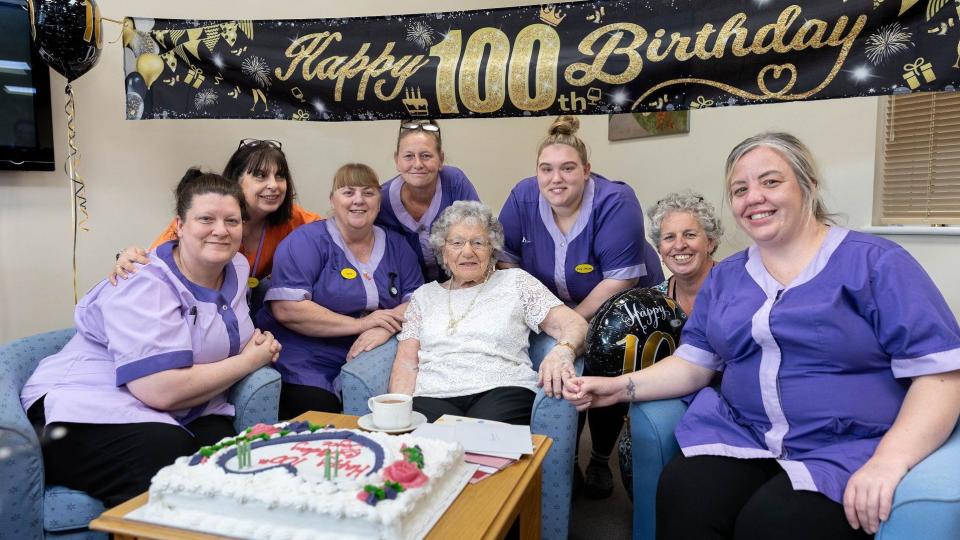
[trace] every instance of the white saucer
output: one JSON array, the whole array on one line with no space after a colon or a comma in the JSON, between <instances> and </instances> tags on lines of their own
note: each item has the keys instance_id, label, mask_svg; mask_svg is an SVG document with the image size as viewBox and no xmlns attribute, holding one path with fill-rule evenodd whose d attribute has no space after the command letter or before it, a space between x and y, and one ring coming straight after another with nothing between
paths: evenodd
<instances>
[{"instance_id":1,"label":"white saucer","mask_svg":"<svg viewBox=\"0 0 960 540\"><path fill-rule=\"evenodd\" d=\"M373 422L373 413L366 414L358 419L358 426L362 429L368 431L374 431L392 434L403 433L412 431L427 421L426 416L414 410L411 414L411 423L405 427L389 429L378 428Z\"/></svg>"}]
</instances>

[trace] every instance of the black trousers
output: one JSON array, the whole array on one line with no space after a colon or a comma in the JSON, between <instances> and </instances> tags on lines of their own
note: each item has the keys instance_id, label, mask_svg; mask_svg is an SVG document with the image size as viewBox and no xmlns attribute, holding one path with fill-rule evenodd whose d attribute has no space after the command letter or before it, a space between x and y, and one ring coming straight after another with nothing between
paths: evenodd
<instances>
[{"instance_id":1,"label":"black trousers","mask_svg":"<svg viewBox=\"0 0 960 540\"><path fill-rule=\"evenodd\" d=\"M580 439L585 424L589 422L592 446L591 451L591 456L597 456L609 458L619 437L629 405L625 403L619 403L607 407L593 408L578 414L577 442L577 448L579 448ZM575 462L577 457L580 452L575 452Z\"/></svg>"},{"instance_id":2,"label":"black trousers","mask_svg":"<svg viewBox=\"0 0 960 540\"><path fill-rule=\"evenodd\" d=\"M341 413L343 409L339 396L324 389L316 387L283 382L281 386L278 414L280 420L289 420L307 411L315 411L335 413Z\"/></svg>"},{"instance_id":3,"label":"black trousers","mask_svg":"<svg viewBox=\"0 0 960 540\"><path fill-rule=\"evenodd\" d=\"M716 456L698 456L687 458L680 453L664 469L659 482L656 505L657 540L716 539L756 540L863 539L873 537L860 530L853 530L846 520L842 505L817 492L794 490L787 475L774 459L740 459Z\"/></svg>"},{"instance_id":4,"label":"black trousers","mask_svg":"<svg viewBox=\"0 0 960 540\"><path fill-rule=\"evenodd\" d=\"M447 414L498 421L519 425L530 425L532 407L536 394L529 389L509 386L511 387L500 387L476 394L447 398L413 397L413 409L425 415L428 421L433 422L441 416Z\"/></svg>"},{"instance_id":5,"label":"black trousers","mask_svg":"<svg viewBox=\"0 0 960 540\"><path fill-rule=\"evenodd\" d=\"M42 398L29 407L28 416L41 441L47 484L63 486L83 491L100 500L109 508L138 495L148 489L151 478L163 467L173 463L177 457L193 454L203 446L211 445L226 437L236 434L230 417L214 415L200 417L183 428L177 425L154 422L125 424L98 424L55 422L46 425Z\"/></svg>"}]
</instances>

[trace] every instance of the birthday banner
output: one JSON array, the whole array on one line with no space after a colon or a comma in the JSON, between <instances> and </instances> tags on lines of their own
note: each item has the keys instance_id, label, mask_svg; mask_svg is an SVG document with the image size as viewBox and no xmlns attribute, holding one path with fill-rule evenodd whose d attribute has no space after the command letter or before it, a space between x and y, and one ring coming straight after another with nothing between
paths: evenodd
<instances>
[{"instance_id":1,"label":"birthday banner","mask_svg":"<svg viewBox=\"0 0 960 540\"><path fill-rule=\"evenodd\" d=\"M251 118L323 121L349 121L417 117L450 118L642 112L946 90L960 86L960 0L818 0L795 2L764 0L724 2L677 0L623 0L582 2L542 6L361 18L296 20L187 20L127 18L124 25L127 118Z\"/></svg>"}]
</instances>

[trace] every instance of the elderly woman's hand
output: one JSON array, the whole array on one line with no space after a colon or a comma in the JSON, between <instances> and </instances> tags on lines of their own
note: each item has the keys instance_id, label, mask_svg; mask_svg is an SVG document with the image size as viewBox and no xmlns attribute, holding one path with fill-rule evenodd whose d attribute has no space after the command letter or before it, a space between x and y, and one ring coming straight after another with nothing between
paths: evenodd
<instances>
[{"instance_id":1,"label":"elderly woman's hand","mask_svg":"<svg viewBox=\"0 0 960 540\"><path fill-rule=\"evenodd\" d=\"M108 277L109 282L114 286L118 283L117 278L127 279L131 275L137 272L137 268L133 263L146 264L150 263L146 250L137 246L132 246L117 254L116 262Z\"/></svg>"},{"instance_id":2,"label":"elderly woman's hand","mask_svg":"<svg viewBox=\"0 0 960 540\"><path fill-rule=\"evenodd\" d=\"M620 382L620 378L606 377L577 377L566 380L563 391L563 397L572 403L579 412L594 407L605 407L623 401L622 390L623 383Z\"/></svg>"},{"instance_id":3,"label":"elderly woman's hand","mask_svg":"<svg viewBox=\"0 0 960 540\"><path fill-rule=\"evenodd\" d=\"M348 362L352 360L358 355L363 352L367 352L381 345L390 339L395 333L380 327L375 327L365 331L358 336L348 352L347 357Z\"/></svg>"},{"instance_id":4,"label":"elderly woman's hand","mask_svg":"<svg viewBox=\"0 0 960 540\"><path fill-rule=\"evenodd\" d=\"M540 365L538 376L538 386L543 387L545 394L549 397L562 398L563 382L575 376L574 364L575 354L572 349L566 346L556 346L549 352Z\"/></svg>"},{"instance_id":5,"label":"elderly woman's hand","mask_svg":"<svg viewBox=\"0 0 960 540\"><path fill-rule=\"evenodd\" d=\"M893 494L900 481L908 471L906 464L881 460L874 456L852 475L846 486L843 498L844 510L848 521L852 528L857 529L862 528L867 534L874 534L879 530L880 522L888 520L891 511Z\"/></svg>"}]
</instances>

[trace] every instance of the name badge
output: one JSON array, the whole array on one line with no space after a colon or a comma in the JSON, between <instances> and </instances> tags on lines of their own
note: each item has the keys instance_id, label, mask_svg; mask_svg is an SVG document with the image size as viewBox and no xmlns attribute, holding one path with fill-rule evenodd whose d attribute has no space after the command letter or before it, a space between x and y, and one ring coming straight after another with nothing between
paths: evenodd
<instances>
[{"instance_id":1,"label":"name badge","mask_svg":"<svg viewBox=\"0 0 960 540\"><path fill-rule=\"evenodd\" d=\"M594 266L586 263L576 265L575 269L576 273L585 274L592 272L594 270Z\"/></svg>"},{"instance_id":2,"label":"name badge","mask_svg":"<svg viewBox=\"0 0 960 540\"><path fill-rule=\"evenodd\" d=\"M343 268L340 273L343 278L352 280L358 276L357 271L352 268Z\"/></svg>"},{"instance_id":3,"label":"name badge","mask_svg":"<svg viewBox=\"0 0 960 540\"><path fill-rule=\"evenodd\" d=\"M248 283L247 281L248 286L250 289L254 289L259 285L260 281L255 277L252 276L248 278Z\"/></svg>"}]
</instances>

